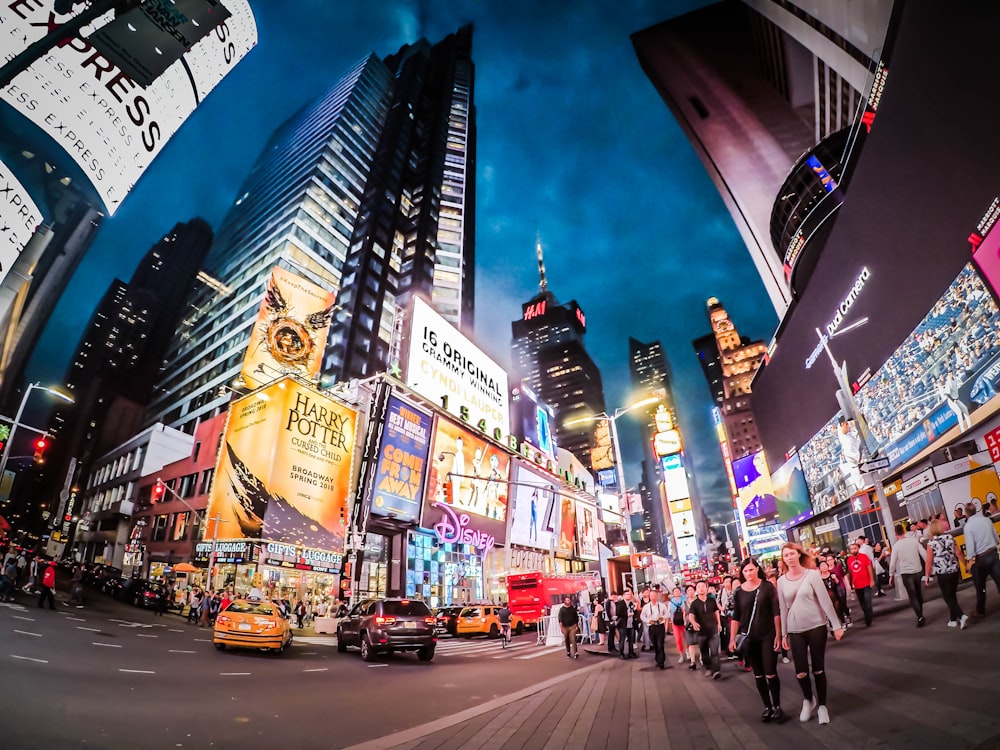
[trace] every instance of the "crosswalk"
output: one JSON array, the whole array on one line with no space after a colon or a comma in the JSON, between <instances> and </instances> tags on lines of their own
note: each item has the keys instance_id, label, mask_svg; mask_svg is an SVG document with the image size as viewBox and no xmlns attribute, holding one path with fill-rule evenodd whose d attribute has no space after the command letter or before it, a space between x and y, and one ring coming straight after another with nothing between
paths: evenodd
<instances>
[{"instance_id":1,"label":"crosswalk","mask_svg":"<svg viewBox=\"0 0 1000 750\"><path fill-rule=\"evenodd\" d=\"M524 660L537 658L559 652L563 646L548 647L536 645L534 638L515 639L503 649L499 640L474 640L439 638L435 651L435 657L446 657L510 659ZM322 646L336 646L337 640L335 635L317 636L301 636L295 635L293 643L297 645Z\"/></svg>"}]
</instances>

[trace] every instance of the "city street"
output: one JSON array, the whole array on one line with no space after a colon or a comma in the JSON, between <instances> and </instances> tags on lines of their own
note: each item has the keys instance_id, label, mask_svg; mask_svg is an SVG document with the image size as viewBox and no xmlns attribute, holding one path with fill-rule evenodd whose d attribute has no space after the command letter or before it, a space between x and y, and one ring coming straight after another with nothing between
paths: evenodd
<instances>
[{"instance_id":1,"label":"city street","mask_svg":"<svg viewBox=\"0 0 1000 750\"><path fill-rule=\"evenodd\" d=\"M878 600L873 628L852 627L845 640L828 648L831 725L800 724L797 715L801 702L791 665L780 665L786 721L781 726L761 725L759 701L750 676L725 663L723 680L715 682L677 666L672 646L668 652L673 668L659 673L647 653L631 663L584 651L578 661L565 660L559 647L536 647L534 633L524 634L504 651L496 641L441 639L435 661L426 665L405 654L365 664L356 652L338 654L333 636L299 635L286 655L215 651L208 630L191 626L175 615L159 617L94 594L83 610L57 603L58 611L40 610L24 595L18 605L0 605L0 705L4 706L3 748L82 747L97 748L237 747L356 748L534 747L627 748L939 747L956 748L992 747L1000 731L994 702L1000 667L989 644L1000 636L1000 601L992 591L987 619L970 623L968 630L947 629L940 599L927 603L927 627L916 629L911 611L889 597ZM972 592L967 588L960 594L963 605L971 612Z\"/></svg>"}]
</instances>

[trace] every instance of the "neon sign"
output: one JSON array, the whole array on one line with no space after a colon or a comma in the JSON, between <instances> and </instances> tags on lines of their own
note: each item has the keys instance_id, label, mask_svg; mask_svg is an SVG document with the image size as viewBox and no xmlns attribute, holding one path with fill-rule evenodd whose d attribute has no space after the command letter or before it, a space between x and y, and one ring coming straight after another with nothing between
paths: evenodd
<instances>
[{"instance_id":1,"label":"neon sign","mask_svg":"<svg viewBox=\"0 0 1000 750\"><path fill-rule=\"evenodd\" d=\"M523 316L523 320L529 320L534 318L543 316L546 311L546 301L544 300L537 303L529 305L524 309Z\"/></svg>"},{"instance_id":2,"label":"neon sign","mask_svg":"<svg viewBox=\"0 0 1000 750\"><path fill-rule=\"evenodd\" d=\"M457 513L450 505L436 501L432 507L436 507L442 510L441 520L433 528L439 543L464 544L470 545L478 549L483 559L495 546L495 537L491 534L469 527L470 521L470 515L463 513Z\"/></svg>"}]
</instances>

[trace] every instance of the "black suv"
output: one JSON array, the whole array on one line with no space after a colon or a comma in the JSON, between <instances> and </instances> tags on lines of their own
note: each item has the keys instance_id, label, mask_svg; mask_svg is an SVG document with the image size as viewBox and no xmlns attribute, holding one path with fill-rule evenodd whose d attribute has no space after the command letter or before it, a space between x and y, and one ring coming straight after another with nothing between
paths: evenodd
<instances>
[{"instance_id":1,"label":"black suv","mask_svg":"<svg viewBox=\"0 0 1000 750\"><path fill-rule=\"evenodd\" d=\"M348 615L337 626L337 646L340 653L346 652L348 646L360 647L362 658L366 661L372 661L378 653L389 653L401 651L415 651L420 661L432 661L437 640L435 629L437 621L423 601L409 599L389 598L363 600L352 608Z\"/></svg>"},{"instance_id":2,"label":"black suv","mask_svg":"<svg viewBox=\"0 0 1000 750\"><path fill-rule=\"evenodd\" d=\"M464 607L460 606L444 606L433 611L437 621L437 633L447 633L453 637L457 637L457 624L459 615Z\"/></svg>"}]
</instances>

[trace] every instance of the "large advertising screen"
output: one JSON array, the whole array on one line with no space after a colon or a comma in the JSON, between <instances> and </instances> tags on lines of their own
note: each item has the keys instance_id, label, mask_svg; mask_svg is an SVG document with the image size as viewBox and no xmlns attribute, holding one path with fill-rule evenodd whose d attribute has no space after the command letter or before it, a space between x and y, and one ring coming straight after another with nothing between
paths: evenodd
<instances>
[{"instance_id":1,"label":"large advertising screen","mask_svg":"<svg viewBox=\"0 0 1000 750\"><path fill-rule=\"evenodd\" d=\"M558 533L555 550L557 556L565 558L575 557L576 549L576 502L573 498L566 495L560 495L558 504L560 509Z\"/></svg>"},{"instance_id":2,"label":"large advertising screen","mask_svg":"<svg viewBox=\"0 0 1000 750\"><path fill-rule=\"evenodd\" d=\"M819 514L848 499L864 488L863 477L860 470L861 442L853 420L846 419L840 411L798 451L814 513Z\"/></svg>"},{"instance_id":3,"label":"large advertising screen","mask_svg":"<svg viewBox=\"0 0 1000 750\"><path fill-rule=\"evenodd\" d=\"M596 509L594 505L577 500L576 515L576 531L578 543L578 555L581 560L597 560L599 557L597 537L597 524Z\"/></svg>"},{"instance_id":4,"label":"large advertising screen","mask_svg":"<svg viewBox=\"0 0 1000 750\"><path fill-rule=\"evenodd\" d=\"M784 529L810 518L813 513L807 485L799 456L796 454L771 473L771 482L778 510L778 519Z\"/></svg>"},{"instance_id":5,"label":"large advertising screen","mask_svg":"<svg viewBox=\"0 0 1000 750\"><path fill-rule=\"evenodd\" d=\"M559 522L560 507L556 493L557 482L551 477L530 469L518 462L514 476L514 483L511 488L511 496L513 503L510 530L510 543L545 550L552 550L554 538Z\"/></svg>"},{"instance_id":6,"label":"large advertising screen","mask_svg":"<svg viewBox=\"0 0 1000 750\"><path fill-rule=\"evenodd\" d=\"M847 381L859 390L858 400L874 434L882 441L883 451L897 467L917 454L927 435L940 436L950 422L954 427L989 396L995 315L988 288L969 273L972 235L983 236L996 217L996 175L1000 167L994 124L1000 116L1000 98L991 98L984 109L974 92L995 89L995 62L986 50L993 44L991 24L1000 23L1000 6L990 5L986 17L961 4L899 3L892 68L864 146L853 158L848 195L818 256L815 271L782 322L769 362L759 370L752 385L751 402L765 454L780 457L802 447L821 431L828 432L826 447L836 446L828 426L839 407L835 393L838 387L831 361L847 364ZM975 123L954 116L955 107L971 106L975 102ZM971 35L940 33L940 29L968 29ZM958 386L957 399L943 396ZM817 330L826 337L827 355ZM803 470L811 471L802 451ZM916 162L921 176L914 180Z\"/></svg>"},{"instance_id":7,"label":"large advertising screen","mask_svg":"<svg viewBox=\"0 0 1000 750\"><path fill-rule=\"evenodd\" d=\"M681 453L676 453L660 458L666 496L669 501L683 499L691 496Z\"/></svg>"},{"instance_id":8,"label":"large advertising screen","mask_svg":"<svg viewBox=\"0 0 1000 750\"><path fill-rule=\"evenodd\" d=\"M209 502L207 535L222 539L255 538L329 551L342 552L356 423L356 411L290 379L285 378L242 399L233 402Z\"/></svg>"},{"instance_id":9,"label":"large advertising screen","mask_svg":"<svg viewBox=\"0 0 1000 750\"><path fill-rule=\"evenodd\" d=\"M746 527L770 522L776 520L778 516L777 500L774 494L765 457L763 451L759 451L733 462L733 471L738 492L738 507Z\"/></svg>"},{"instance_id":10,"label":"large advertising screen","mask_svg":"<svg viewBox=\"0 0 1000 750\"><path fill-rule=\"evenodd\" d=\"M432 423L432 416L413 405L394 396L390 396L386 409L386 416L375 474L373 495L370 510L371 515L390 516L403 521L418 521L420 513Z\"/></svg>"},{"instance_id":11,"label":"large advertising screen","mask_svg":"<svg viewBox=\"0 0 1000 750\"><path fill-rule=\"evenodd\" d=\"M248 388L255 388L274 379L277 375L293 371L309 380L319 374L335 299L334 294L278 266L272 269L245 356L241 375Z\"/></svg>"},{"instance_id":12,"label":"large advertising screen","mask_svg":"<svg viewBox=\"0 0 1000 750\"><path fill-rule=\"evenodd\" d=\"M12 84L0 91L0 98L50 136L75 162L95 188L109 214L113 213L158 153L213 88L257 43L256 23L247 0L226 0L226 7L232 15L173 64L148 87L141 88L85 40L92 32L108 23L115 15L110 11L64 43L55 46L12 80ZM5 5L0 16L6 42L40 36L53 17L50 3L21 2Z\"/></svg>"},{"instance_id":13,"label":"large advertising screen","mask_svg":"<svg viewBox=\"0 0 1000 750\"><path fill-rule=\"evenodd\" d=\"M511 461L509 454L484 438L449 420L437 417L430 459L431 467L424 504L424 519L428 518L428 506L435 502L449 504L456 512L473 514L493 522L494 535L501 539L505 536L509 489L508 484Z\"/></svg>"},{"instance_id":14,"label":"large advertising screen","mask_svg":"<svg viewBox=\"0 0 1000 750\"><path fill-rule=\"evenodd\" d=\"M498 429L503 436L510 434L509 393L507 372L440 315L424 299L413 297L404 382L411 389L440 406L453 415L491 435Z\"/></svg>"},{"instance_id":15,"label":"large advertising screen","mask_svg":"<svg viewBox=\"0 0 1000 750\"><path fill-rule=\"evenodd\" d=\"M513 390L511 402L512 434L518 439L519 443L531 445L545 457L555 460L557 455L555 440L553 429L555 421L554 412L549 406L544 405L532 391L523 385Z\"/></svg>"},{"instance_id":16,"label":"large advertising screen","mask_svg":"<svg viewBox=\"0 0 1000 750\"><path fill-rule=\"evenodd\" d=\"M0 183L3 187L3 199L0 203L0 263L0 282L6 277L26 244L42 221L41 212L32 200L27 191L13 175L6 165L0 160Z\"/></svg>"}]
</instances>

